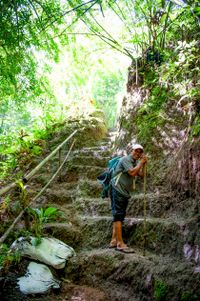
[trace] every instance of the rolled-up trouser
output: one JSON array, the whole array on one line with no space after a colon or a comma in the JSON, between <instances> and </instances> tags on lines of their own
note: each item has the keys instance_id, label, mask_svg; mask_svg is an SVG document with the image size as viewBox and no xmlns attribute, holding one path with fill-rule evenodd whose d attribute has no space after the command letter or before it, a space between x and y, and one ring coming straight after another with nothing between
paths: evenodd
<instances>
[{"instance_id":1,"label":"rolled-up trouser","mask_svg":"<svg viewBox=\"0 0 200 301\"><path fill-rule=\"evenodd\" d=\"M123 195L119 192L113 187L111 189L111 204L113 219L114 222L119 221L123 222L126 214L126 211L128 203L129 197L127 197Z\"/></svg>"}]
</instances>

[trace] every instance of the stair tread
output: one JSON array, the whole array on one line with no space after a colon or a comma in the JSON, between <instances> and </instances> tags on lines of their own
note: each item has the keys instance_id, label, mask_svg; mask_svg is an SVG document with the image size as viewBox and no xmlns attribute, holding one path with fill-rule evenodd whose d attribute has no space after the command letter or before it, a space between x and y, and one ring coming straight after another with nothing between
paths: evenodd
<instances>
[{"instance_id":1,"label":"stair tread","mask_svg":"<svg viewBox=\"0 0 200 301\"><path fill-rule=\"evenodd\" d=\"M109 254L109 255L118 257L119 254L122 254L124 257L124 259L128 259L129 260L137 258L141 259L141 258L145 260L149 260L149 258L156 258L162 262L162 264L165 259L169 261L169 262L173 262L178 260L181 262L185 262L185 260L183 259L175 259L169 255L165 255L157 254L148 250L145 250L145 255L143 254L144 250L140 248L135 247L131 247L132 250L133 248L134 253L126 253L117 251L115 248L109 248L109 245L108 247L100 248L95 248L88 250L89 249L84 249L77 252L77 256L78 254L81 256L86 255L90 256L99 255L104 255ZM121 256L120 259L121 261Z\"/></svg>"},{"instance_id":2,"label":"stair tread","mask_svg":"<svg viewBox=\"0 0 200 301\"><path fill-rule=\"evenodd\" d=\"M87 262L89 266L91 258L92 264L94 264L95 258L98 262L98 258L113 258L115 262L114 265L119 269L126 264L126 268L131 267L134 262L138 264L143 265L150 270L158 270L161 265L163 270L167 270L170 275L172 270L175 274L178 273L183 272L187 267L190 271L194 273L196 271L197 265L193 262L184 258L180 258L174 257L169 254L165 255L157 254L154 252L140 248L135 247L131 247L135 253L126 253L118 251L114 249L110 249L108 246L104 248L94 248L89 250L84 249L76 252L77 258L84 258Z\"/></svg>"},{"instance_id":3,"label":"stair tread","mask_svg":"<svg viewBox=\"0 0 200 301\"><path fill-rule=\"evenodd\" d=\"M180 225L186 224L187 220L180 217L177 217L176 220L173 216L173 218L168 217L164 218L151 217L147 217L146 220L148 222L162 222L168 224L174 223ZM93 216L87 215L79 215L78 217L82 220L92 221L105 220L112 220L112 216L107 216L103 215L99 216L97 215ZM132 224L136 224L144 221L144 217L126 217L124 221L125 225L127 223L131 225Z\"/></svg>"},{"instance_id":4,"label":"stair tread","mask_svg":"<svg viewBox=\"0 0 200 301\"><path fill-rule=\"evenodd\" d=\"M85 164L84 165L78 164L74 164L73 167L77 167L84 168L82 167L87 168L91 168L95 169L94 168L103 170L106 168L104 167L97 166L93 165L89 165Z\"/></svg>"}]
</instances>

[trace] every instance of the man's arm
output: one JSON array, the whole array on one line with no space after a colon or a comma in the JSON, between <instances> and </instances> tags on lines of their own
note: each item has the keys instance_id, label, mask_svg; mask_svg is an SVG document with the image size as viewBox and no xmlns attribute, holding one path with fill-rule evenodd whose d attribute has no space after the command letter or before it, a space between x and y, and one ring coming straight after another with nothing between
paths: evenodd
<instances>
[{"instance_id":1,"label":"man's arm","mask_svg":"<svg viewBox=\"0 0 200 301\"><path fill-rule=\"evenodd\" d=\"M146 164L147 160L146 156L145 155L133 170L128 170L128 174L133 177L135 177L137 175L141 176L139 177L144 177L144 165Z\"/></svg>"}]
</instances>

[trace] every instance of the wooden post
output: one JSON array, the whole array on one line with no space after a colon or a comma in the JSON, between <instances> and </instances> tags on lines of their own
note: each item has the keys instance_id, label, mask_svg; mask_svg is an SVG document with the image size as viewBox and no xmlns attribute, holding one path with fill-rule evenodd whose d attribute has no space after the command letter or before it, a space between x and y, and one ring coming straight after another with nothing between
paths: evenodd
<instances>
[{"instance_id":1,"label":"wooden post","mask_svg":"<svg viewBox=\"0 0 200 301\"><path fill-rule=\"evenodd\" d=\"M26 230L29 230L30 228L30 222L28 212L26 210L27 206L29 203L28 196L26 188L22 182L18 187L20 191L20 202L21 206L24 211L24 222Z\"/></svg>"},{"instance_id":2,"label":"wooden post","mask_svg":"<svg viewBox=\"0 0 200 301\"><path fill-rule=\"evenodd\" d=\"M138 85L138 59L136 57L136 85Z\"/></svg>"},{"instance_id":3,"label":"wooden post","mask_svg":"<svg viewBox=\"0 0 200 301\"><path fill-rule=\"evenodd\" d=\"M147 165L145 162L144 169L144 176L143 191L144 195L143 206L144 217L143 228L144 233L143 236L144 241L143 242L143 254L145 257L146 253L147 236L147 220L146 222L147 214L147 204L146 195L147 179Z\"/></svg>"},{"instance_id":4,"label":"wooden post","mask_svg":"<svg viewBox=\"0 0 200 301\"><path fill-rule=\"evenodd\" d=\"M24 215L24 222L26 230L30 230L30 217L27 211L28 210L25 210Z\"/></svg>"},{"instance_id":5,"label":"wooden post","mask_svg":"<svg viewBox=\"0 0 200 301\"><path fill-rule=\"evenodd\" d=\"M62 156L61 158L62 153L62 149L59 149L59 168L60 168L62 161ZM61 181L61 168L60 170L58 180L59 181Z\"/></svg>"}]
</instances>

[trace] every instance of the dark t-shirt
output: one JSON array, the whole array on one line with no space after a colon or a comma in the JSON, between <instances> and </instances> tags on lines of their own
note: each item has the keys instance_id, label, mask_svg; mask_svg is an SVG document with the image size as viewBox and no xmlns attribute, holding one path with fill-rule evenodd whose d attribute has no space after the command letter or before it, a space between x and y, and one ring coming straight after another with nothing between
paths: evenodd
<instances>
[{"instance_id":1,"label":"dark t-shirt","mask_svg":"<svg viewBox=\"0 0 200 301\"><path fill-rule=\"evenodd\" d=\"M115 170L113 177L111 181L113 187L122 194L127 197L130 197L130 193L134 190L133 183L134 177L133 177L128 174L128 170L133 170L137 164L135 159L133 159L131 155L127 155L129 156L125 156L120 159Z\"/></svg>"}]
</instances>

